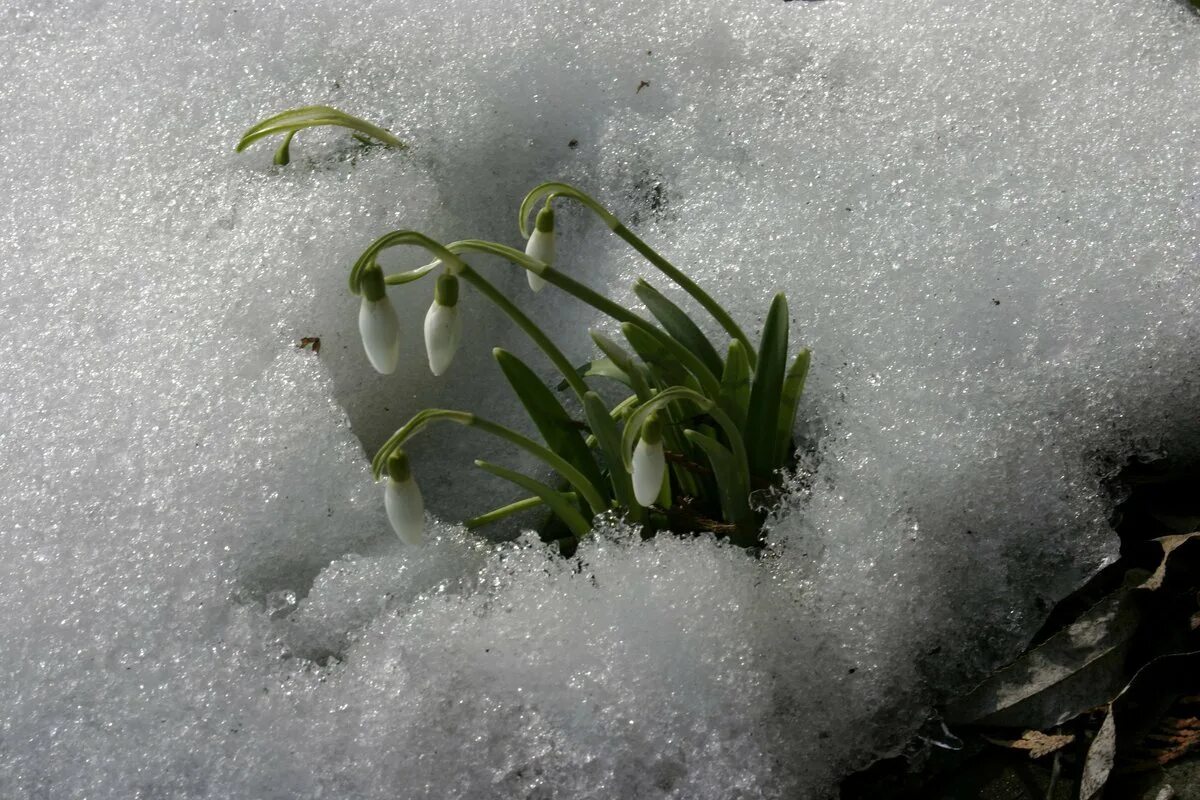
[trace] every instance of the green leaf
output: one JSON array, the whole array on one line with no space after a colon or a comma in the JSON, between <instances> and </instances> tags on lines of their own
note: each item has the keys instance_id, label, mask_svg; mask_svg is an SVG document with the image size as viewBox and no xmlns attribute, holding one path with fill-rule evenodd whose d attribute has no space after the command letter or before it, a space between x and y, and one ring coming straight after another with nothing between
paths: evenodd
<instances>
[{"instance_id":1,"label":"green leaf","mask_svg":"<svg viewBox=\"0 0 1200 800\"><path fill-rule=\"evenodd\" d=\"M605 483L598 467L578 428L551 391L545 386L534 372L517 357L497 347L493 354L501 369L550 449L577 468L594 486L599 487Z\"/></svg>"},{"instance_id":2,"label":"green leaf","mask_svg":"<svg viewBox=\"0 0 1200 800\"><path fill-rule=\"evenodd\" d=\"M544 505L545 501L539 495L517 501L497 508L467 520L463 525L470 531L499 521L515 514ZM563 492L562 494L574 503L577 499L577 495L573 492Z\"/></svg>"},{"instance_id":3,"label":"green leaf","mask_svg":"<svg viewBox=\"0 0 1200 800\"><path fill-rule=\"evenodd\" d=\"M719 355L707 337L687 314L643 279L639 279L634 286L634 291L654 317L658 319L666 332L701 359L713 374L720 374L722 370L722 363Z\"/></svg>"},{"instance_id":4,"label":"green leaf","mask_svg":"<svg viewBox=\"0 0 1200 800\"><path fill-rule=\"evenodd\" d=\"M631 476L624 468L620 452L621 437L616 423L597 393L589 391L584 396L584 408L589 424L609 467L609 476L618 504L628 510L636 522L640 520L642 510L633 492Z\"/></svg>"},{"instance_id":5,"label":"green leaf","mask_svg":"<svg viewBox=\"0 0 1200 800\"><path fill-rule=\"evenodd\" d=\"M615 342L597 331L590 331L591 337L601 351L615 366L629 377L631 387L640 400L645 401L651 397L651 393L645 370L635 362L632 356Z\"/></svg>"},{"instance_id":6,"label":"green leaf","mask_svg":"<svg viewBox=\"0 0 1200 800\"><path fill-rule=\"evenodd\" d=\"M628 323L621 325L622 332L640 358L648 365L661 386L684 386L702 393L700 384L697 379L664 344L640 328Z\"/></svg>"},{"instance_id":7,"label":"green leaf","mask_svg":"<svg viewBox=\"0 0 1200 800\"><path fill-rule=\"evenodd\" d=\"M780 292L774 298L765 323L759 348L758 361L751 388L746 425L746 444L751 474L768 478L778 465L775 458L777 433L779 425L781 395L787 356L788 334L788 310L785 296Z\"/></svg>"},{"instance_id":8,"label":"green leaf","mask_svg":"<svg viewBox=\"0 0 1200 800\"><path fill-rule=\"evenodd\" d=\"M630 376L613 362L611 358L605 357L582 364L576 368L576 373L584 378L595 377L610 379L621 383L632 388ZM564 379L556 387L556 391L564 391L569 388L569 382Z\"/></svg>"},{"instance_id":9,"label":"green leaf","mask_svg":"<svg viewBox=\"0 0 1200 800\"><path fill-rule=\"evenodd\" d=\"M783 385L777 434L775 460L778 465L783 465L789 455L799 401L803 391L811 360L811 351L805 347L797 355L788 371Z\"/></svg>"},{"instance_id":10,"label":"green leaf","mask_svg":"<svg viewBox=\"0 0 1200 800\"><path fill-rule=\"evenodd\" d=\"M718 485L723 518L728 522L737 524L753 516L748 501L749 490L730 450L715 439L695 430L685 430L684 435L706 453Z\"/></svg>"},{"instance_id":11,"label":"green leaf","mask_svg":"<svg viewBox=\"0 0 1200 800\"><path fill-rule=\"evenodd\" d=\"M557 491L545 484L522 474L481 460L475 460L476 466L498 477L508 480L537 495L568 527L577 538L582 538L590 532L590 525L566 494Z\"/></svg>"},{"instance_id":12,"label":"green leaf","mask_svg":"<svg viewBox=\"0 0 1200 800\"><path fill-rule=\"evenodd\" d=\"M736 339L729 344L728 354L722 374L719 404L734 421L740 431L745 431L747 413L749 402L751 377L748 356L744 346Z\"/></svg>"},{"instance_id":13,"label":"green leaf","mask_svg":"<svg viewBox=\"0 0 1200 800\"><path fill-rule=\"evenodd\" d=\"M391 147L402 148L407 146L385 129L331 107L318 105L292 109L267 118L248 129L243 135L236 147L236 152L241 152L256 141L275 134L292 134L305 128L320 126L333 126L344 127L372 137Z\"/></svg>"}]
</instances>

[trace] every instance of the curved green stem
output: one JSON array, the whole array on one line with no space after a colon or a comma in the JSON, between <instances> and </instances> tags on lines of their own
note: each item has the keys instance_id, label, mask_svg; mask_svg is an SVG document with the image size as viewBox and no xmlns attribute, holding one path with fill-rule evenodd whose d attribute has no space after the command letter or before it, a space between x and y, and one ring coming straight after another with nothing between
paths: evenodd
<instances>
[{"instance_id":1,"label":"curved green stem","mask_svg":"<svg viewBox=\"0 0 1200 800\"><path fill-rule=\"evenodd\" d=\"M628 419L622 437L622 455L626 468L630 468L634 445L644 423L649 414L669 403L679 400L689 400L695 403L703 413L709 414L723 429L728 439L736 467L744 477L748 486L750 476L748 454L742 437L736 425L731 418L712 401L691 389L676 386L665 390L656 395L653 399L639 407Z\"/></svg>"},{"instance_id":2,"label":"curved green stem","mask_svg":"<svg viewBox=\"0 0 1200 800\"><path fill-rule=\"evenodd\" d=\"M652 323L607 298L583 284L513 248L498 243L481 240L463 240L446 245L447 249L456 252L471 250L498 256L539 275L545 280L620 322L626 322L637 327L655 338L695 375L705 390L715 397L720 393L720 383L699 357L687 349Z\"/></svg>"},{"instance_id":3,"label":"curved green stem","mask_svg":"<svg viewBox=\"0 0 1200 800\"><path fill-rule=\"evenodd\" d=\"M545 333L511 301L475 270L464 264L460 276L500 308L541 348L562 374L582 403L588 389L587 385L569 360Z\"/></svg>"},{"instance_id":4,"label":"curved green stem","mask_svg":"<svg viewBox=\"0 0 1200 800\"><path fill-rule=\"evenodd\" d=\"M362 272L375 261L379 253L392 247L405 245L421 247L429 252L454 273L461 271L463 264L457 256L440 243L421 233L410 230L397 230L381 236L362 253L351 269L349 279L349 286L352 293L356 295L360 294L360 284Z\"/></svg>"},{"instance_id":5,"label":"curved green stem","mask_svg":"<svg viewBox=\"0 0 1200 800\"><path fill-rule=\"evenodd\" d=\"M756 352L749 338L724 308L703 289L630 230L596 200L575 187L561 182L548 182L535 187L522 202L519 223L523 236L529 237L528 222L529 212L540 199L545 197L547 203L558 197L570 198L580 203L601 217L611 230L691 296L725 329L730 336L742 342L746 349L752 368L756 359Z\"/></svg>"},{"instance_id":6,"label":"curved green stem","mask_svg":"<svg viewBox=\"0 0 1200 800\"><path fill-rule=\"evenodd\" d=\"M582 473L560 456L534 441L508 428L468 412L443 409L425 409L417 414L391 436L379 449L372 461L373 476L378 480L392 452L433 422L446 421L477 428L507 441L537 457L555 470L577 490L597 515L609 509L601 494Z\"/></svg>"},{"instance_id":7,"label":"curved green stem","mask_svg":"<svg viewBox=\"0 0 1200 800\"><path fill-rule=\"evenodd\" d=\"M335 126L344 127L368 135L389 146L404 149L405 144L388 131L364 120L328 106L317 105L291 109L264 119L245 132L235 148L237 152L241 152L258 140L279 133L285 134L288 138L280 149L285 158L275 163L286 164L287 147L296 132L305 128L319 126Z\"/></svg>"}]
</instances>

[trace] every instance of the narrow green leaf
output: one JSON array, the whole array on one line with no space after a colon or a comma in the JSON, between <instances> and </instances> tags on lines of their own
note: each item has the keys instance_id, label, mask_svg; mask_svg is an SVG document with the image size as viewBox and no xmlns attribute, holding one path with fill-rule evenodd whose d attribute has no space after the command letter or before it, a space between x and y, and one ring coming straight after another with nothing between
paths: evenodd
<instances>
[{"instance_id":1,"label":"narrow green leaf","mask_svg":"<svg viewBox=\"0 0 1200 800\"><path fill-rule=\"evenodd\" d=\"M492 474L507 480L537 495L568 527L577 538L582 538L590 532L590 525L566 494L557 491L545 484L522 474L481 460L476 460L474 465Z\"/></svg>"},{"instance_id":2,"label":"narrow green leaf","mask_svg":"<svg viewBox=\"0 0 1200 800\"><path fill-rule=\"evenodd\" d=\"M786 299L781 292L775 296L765 323L759 348L758 360L751 388L746 425L746 443L751 474L768 478L778 465L775 460L777 432L779 425L781 395L787 356L788 334L788 312Z\"/></svg>"},{"instance_id":3,"label":"narrow green leaf","mask_svg":"<svg viewBox=\"0 0 1200 800\"><path fill-rule=\"evenodd\" d=\"M517 357L497 347L493 354L501 369L550 449L574 466L597 488L605 485L602 475L580 431L554 395L541 381L535 373Z\"/></svg>"},{"instance_id":4,"label":"narrow green leaf","mask_svg":"<svg viewBox=\"0 0 1200 800\"><path fill-rule=\"evenodd\" d=\"M654 317L658 319L667 333L700 358L716 376L722 372L722 363L719 355L707 337L687 314L643 279L639 279L634 286L634 291Z\"/></svg>"},{"instance_id":5,"label":"narrow green leaf","mask_svg":"<svg viewBox=\"0 0 1200 800\"><path fill-rule=\"evenodd\" d=\"M591 337L601 351L615 366L629 377L630 381L629 385L634 391L638 398L644 402L652 396L646 372L635 361L632 356L615 342L597 331L590 331Z\"/></svg>"},{"instance_id":6,"label":"narrow green leaf","mask_svg":"<svg viewBox=\"0 0 1200 800\"><path fill-rule=\"evenodd\" d=\"M685 386L703 394L699 381L664 344L634 325L626 323L622 325L622 332L636 353L649 367L660 386Z\"/></svg>"},{"instance_id":7,"label":"narrow green leaf","mask_svg":"<svg viewBox=\"0 0 1200 800\"><path fill-rule=\"evenodd\" d=\"M728 522L736 524L752 515L748 502L748 490L744 477L737 468L735 459L729 449L713 438L694 430L685 430L684 435L706 453L718 485L723 518Z\"/></svg>"},{"instance_id":8,"label":"narrow green leaf","mask_svg":"<svg viewBox=\"0 0 1200 800\"><path fill-rule=\"evenodd\" d=\"M631 476L624 468L620 452L620 433L615 421L599 396L594 392L589 391L584 398L584 409L591 429L609 467L609 477L618 504L629 511L635 521L640 521L642 509L637 502L633 492Z\"/></svg>"},{"instance_id":9,"label":"narrow green leaf","mask_svg":"<svg viewBox=\"0 0 1200 800\"><path fill-rule=\"evenodd\" d=\"M721 392L719 404L733 420L739 429L744 432L746 428L746 420L750 395L751 370L746 350L740 341L735 339L730 343L721 381Z\"/></svg>"},{"instance_id":10,"label":"narrow green leaf","mask_svg":"<svg viewBox=\"0 0 1200 800\"><path fill-rule=\"evenodd\" d=\"M794 432L795 418L811 362L811 351L805 347L797 355L789 369L783 385L776 442L777 446L775 455L776 465L783 466L790 452Z\"/></svg>"},{"instance_id":11,"label":"narrow green leaf","mask_svg":"<svg viewBox=\"0 0 1200 800\"><path fill-rule=\"evenodd\" d=\"M619 367L608 356L581 364L576 369L576 373L584 378L594 377L603 378L616 381L631 387L631 380L628 374ZM564 391L569 388L569 382L564 379L556 385L556 391Z\"/></svg>"},{"instance_id":12,"label":"narrow green leaf","mask_svg":"<svg viewBox=\"0 0 1200 800\"><path fill-rule=\"evenodd\" d=\"M497 508L467 520L464 525L467 529L472 530L492 524L515 514L544 505L544 500L538 496L533 496ZM578 496L573 492L563 492L562 494L574 503Z\"/></svg>"}]
</instances>

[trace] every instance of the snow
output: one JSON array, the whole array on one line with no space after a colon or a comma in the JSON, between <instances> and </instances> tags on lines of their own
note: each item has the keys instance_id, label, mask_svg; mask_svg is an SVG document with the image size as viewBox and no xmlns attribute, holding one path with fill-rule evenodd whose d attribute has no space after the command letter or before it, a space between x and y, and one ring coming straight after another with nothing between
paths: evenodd
<instances>
[{"instance_id":1,"label":"snow","mask_svg":"<svg viewBox=\"0 0 1200 800\"><path fill-rule=\"evenodd\" d=\"M1196 449L1200 395L1198 97L1200 18L1182 2L852 2L730 4L375 2L203 3L15 3L0 16L2 168L0 426L0 796L11 797L825 797L843 773L904 741L935 701L1013 654L1055 600L1116 554L1103 480L1127 455ZM795 340L815 353L801 424L813 446L811 479L794 481L771 525L772 556L759 561L705 538L637 543L613 525L564 562L529 541L490 545L453 524L510 496L470 465L471 458L524 463L471 431L435 429L413 442L412 461L435 518L426 548L403 548L390 532L364 455L423 406L468 407L519 425L490 347L514 349L552 381L550 368L477 294L464 290L465 344L444 378L429 376L418 331L433 286L427 281L391 292L409 335L395 376L375 376L362 353L345 276L356 255L379 234L404 226L447 240L481 235L519 246L515 208L526 190L545 179L567 179L590 191L715 294L756 334L774 290L789 293ZM327 103L384 125L413 146L406 153L360 149L335 132L301 132L288 168L273 167L269 143L235 155L236 137L263 116L303 103ZM577 208L560 207L562 267L627 303L646 264ZM512 268L478 263L582 361L592 351L586 328L606 323L549 289L534 297ZM398 254L388 267L422 263L416 254ZM294 344L319 335L319 356Z\"/></svg>"}]
</instances>

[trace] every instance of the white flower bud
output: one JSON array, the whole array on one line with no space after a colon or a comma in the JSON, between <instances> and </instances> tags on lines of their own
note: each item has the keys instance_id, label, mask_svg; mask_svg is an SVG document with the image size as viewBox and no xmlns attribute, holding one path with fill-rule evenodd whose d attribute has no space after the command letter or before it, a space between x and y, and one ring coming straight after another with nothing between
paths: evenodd
<instances>
[{"instance_id":1,"label":"white flower bud","mask_svg":"<svg viewBox=\"0 0 1200 800\"><path fill-rule=\"evenodd\" d=\"M643 506L650 506L656 502L661 491L666 469L666 463L662 442L661 427L656 414L652 414L642 428L642 433L635 447L632 458L632 480L634 492L637 502Z\"/></svg>"},{"instance_id":2,"label":"white flower bud","mask_svg":"<svg viewBox=\"0 0 1200 800\"><path fill-rule=\"evenodd\" d=\"M452 361L461 340L462 322L458 312L458 280L453 274L447 273L439 277L434 300L427 313L424 323L424 334L429 365L433 375L438 376L444 373Z\"/></svg>"},{"instance_id":3,"label":"white flower bud","mask_svg":"<svg viewBox=\"0 0 1200 800\"><path fill-rule=\"evenodd\" d=\"M525 252L529 257L542 262L549 266L553 266L556 254L554 227L554 211L550 208L545 206L537 215L534 230L527 242ZM527 279L532 290L538 292L546 285L546 281L534 272L526 271Z\"/></svg>"},{"instance_id":4,"label":"white flower bud","mask_svg":"<svg viewBox=\"0 0 1200 800\"><path fill-rule=\"evenodd\" d=\"M361 283L362 299L359 315L359 328L366 354L373 367L382 374L389 374L395 371L400 356L400 326L395 310L387 296L381 270L376 264L365 269Z\"/></svg>"},{"instance_id":5,"label":"white flower bud","mask_svg":"<svg viewBox=\"0 0 1200 800\"><path fill-rule=\"evenodd\" d=\"M419 546L423 539L424 513L423 499L420 490L409 469L407 457L402 451L397 451L388 461L389 476L385 481L385 507L390 524L401 541L410 546Z\"/></svg>"}]
</instances>

